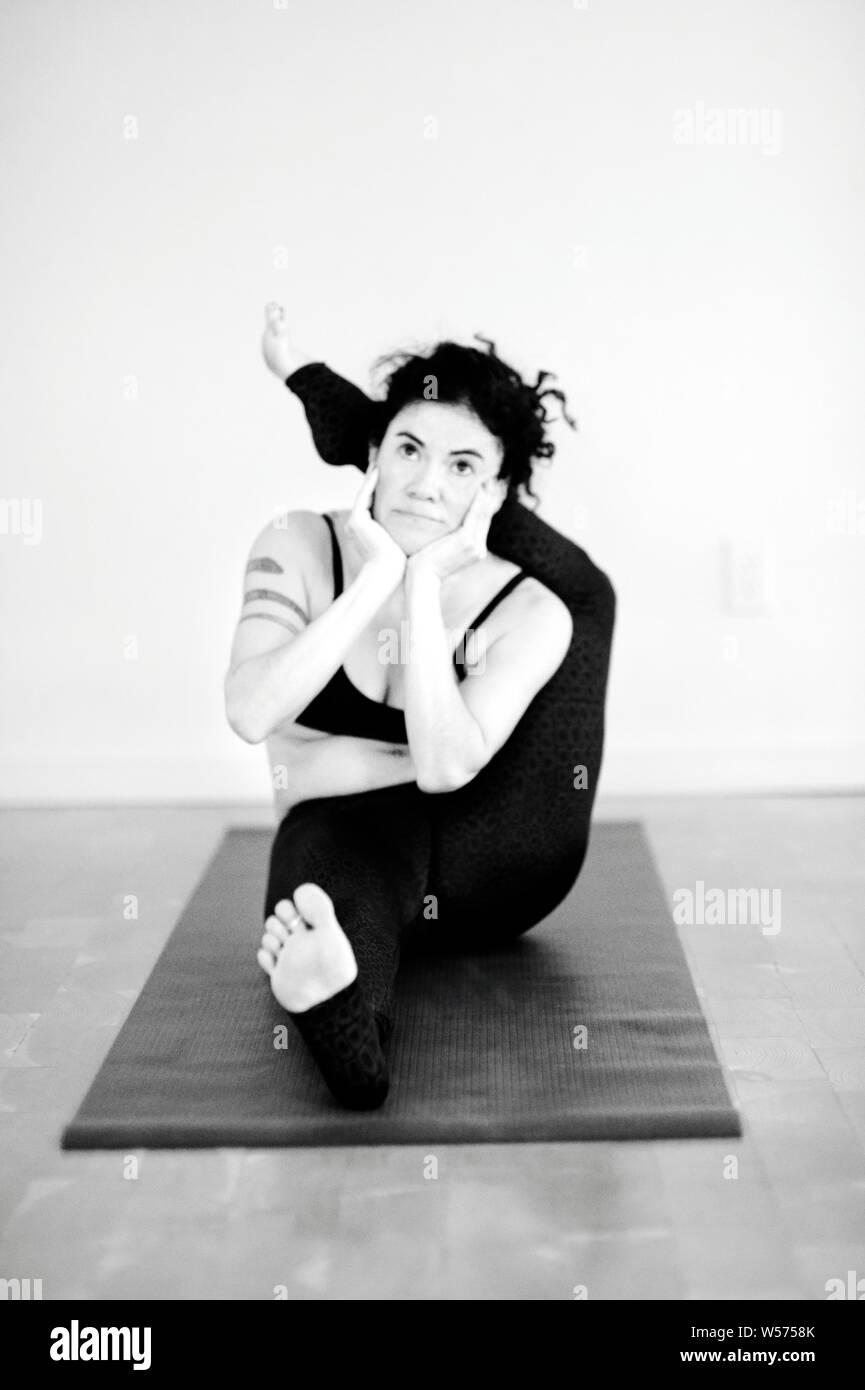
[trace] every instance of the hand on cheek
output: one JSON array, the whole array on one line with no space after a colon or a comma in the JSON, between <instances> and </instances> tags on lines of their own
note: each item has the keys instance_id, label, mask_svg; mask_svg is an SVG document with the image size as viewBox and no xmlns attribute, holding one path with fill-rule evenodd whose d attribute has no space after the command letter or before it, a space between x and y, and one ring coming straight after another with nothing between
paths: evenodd
<instances>
[{"instance_id":1,"label":"hand on cheek","mask_svg":"<svg viewBox=\"0 0 865 1390\"><path fill-rule=\"evenodd\" d=\"M492 517L497 509L499 493L493 480L487 480L479 486L460 523L453 531L421 548L409 559L408 569L413 575L432 570L441 579L487 557L487 535Z\"/></svg>"}]
</instances>

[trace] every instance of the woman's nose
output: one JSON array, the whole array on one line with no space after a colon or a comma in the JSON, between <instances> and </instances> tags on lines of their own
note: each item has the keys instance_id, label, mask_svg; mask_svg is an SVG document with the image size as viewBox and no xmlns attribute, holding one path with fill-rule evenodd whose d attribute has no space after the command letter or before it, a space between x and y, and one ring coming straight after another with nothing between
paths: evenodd
<instances>
[{"instance_id":1,"label":"woman's nose","mask_svg":"<svg viewBox=\"0 0 865 1390\"><path fill-rule=\"evenodd\" d=\"M438 494L441 484L441 477L439 468L435 461L429 460L419 466L413 477L409 491L413 495L429 499L435 498Z\"/></svg>"}]
</instances>

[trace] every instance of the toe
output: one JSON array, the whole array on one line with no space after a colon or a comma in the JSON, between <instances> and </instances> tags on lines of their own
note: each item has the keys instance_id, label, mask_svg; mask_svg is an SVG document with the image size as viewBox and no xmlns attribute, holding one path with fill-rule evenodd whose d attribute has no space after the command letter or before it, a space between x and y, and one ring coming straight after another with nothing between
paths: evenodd
<instances>
[{"instance_id":1,"label":"toe","mask_svg":"<svg viewBox=\"0 0 865 1390\"><path fill-rule=\"evenodd\" d=\"M308 924L321 925L335 917L335 913L332 901L328 894L318 885L314 883L305 883L298 886L295 890L294 899L298 911Z\"/></svg>"},{"instance_id":2,"label":"toe","mask_svg":"<svg viewBox=\"0 0 865 1390\"><path fill-rule=\"evenodd\" d=\"M287 932L292 930L293 925L299 925L293 922L300 913L291 899L286 899L277 903L274 909L274 913Z\"/></svg>"},{"instance_id":3,"label":"toe","mask_svg":"<svg viewBox=\"0 0 865 1390\"><path fill-rule=\"evenodd\" d=\"M259 949L256 958L259 965L268 975L272 974L275 967L275 958L270 952L264 949Z\"/></svg>"},{"instance_id":4,"label":"toe","mask_svg":"<svg viewBox=\"0 0 865 1390\"><path fill-rule=\"evenodd\" d=\"M288 936L288 930L283 924L277 916L271 915L266 920L264 926L265 932L275 937L282 944L286 943Z\"/></svg>"},{"instance_id":5,"label":"toe","mask_svg":"<svg viewBox=\"0 0 865 1390\"><path fill-rule=\"evenodd\" d=\"M269 952L276 959L284 944L279 938L268 932L263 935L261 944L263 949Z\"/></svg>"}]
</instances>

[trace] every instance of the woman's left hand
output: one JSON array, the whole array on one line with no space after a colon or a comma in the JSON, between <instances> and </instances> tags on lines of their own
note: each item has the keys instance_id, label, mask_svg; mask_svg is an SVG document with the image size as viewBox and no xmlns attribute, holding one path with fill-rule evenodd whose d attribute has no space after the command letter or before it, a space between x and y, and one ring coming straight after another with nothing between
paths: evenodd
<instances>
[{"instance_id":1,"label":"woman's left hand","mask_svg":"<svg viewBox=\"0 0 865 1390\"><path fill-rule=\"evenodd\" d=\"M487 557L487 537L492 517L498 509L499 495L495 487L495 480L488 480L481 484L459 527L442 537L427 544L408 558L406 569L407 576L431 571L441 579Z\"/></svg>"}]
</instances>

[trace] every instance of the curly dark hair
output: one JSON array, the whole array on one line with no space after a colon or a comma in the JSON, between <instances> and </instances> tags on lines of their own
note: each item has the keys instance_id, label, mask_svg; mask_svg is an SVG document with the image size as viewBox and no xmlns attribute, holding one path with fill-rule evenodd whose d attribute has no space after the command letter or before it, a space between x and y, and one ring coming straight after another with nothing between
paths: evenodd
<instances>
[{"instance_id":1,"label":"curly dark hair","mask_svg":"<svg viewBox=\"0 0 865 1390\"><path fill-rule=\"evenodd\" d=\"M449 341L439 342L428 354L400 351L377 358L372 372L388 366L392 368L384 380L385 397L375 402L368 441L378 448L392 419L408 404L429 399L469 407L504 447L498 476L507 482L509 495L519 495L520 489L537 502L531 486L533 465L538 459L551 460L556 446L545 436L549 420L543 398L552 395L561 401L563 418L576 431L576 422L567 414L565 393L549 386L541 390L542 381L555 375L541 370L533 386L523 381L518 372L498 356L493 342L476 333L474 337L487 346L487 351Z\"/></svg>"}]
</instances>

